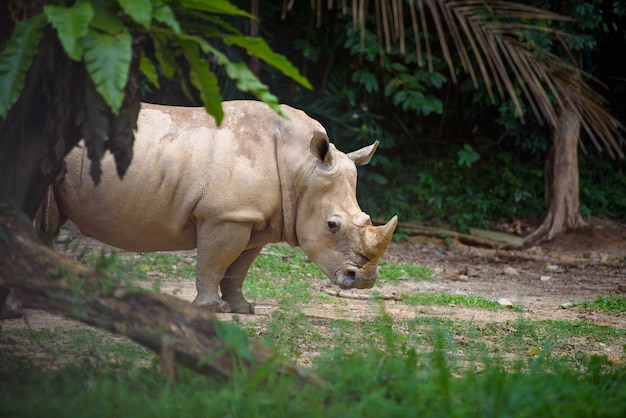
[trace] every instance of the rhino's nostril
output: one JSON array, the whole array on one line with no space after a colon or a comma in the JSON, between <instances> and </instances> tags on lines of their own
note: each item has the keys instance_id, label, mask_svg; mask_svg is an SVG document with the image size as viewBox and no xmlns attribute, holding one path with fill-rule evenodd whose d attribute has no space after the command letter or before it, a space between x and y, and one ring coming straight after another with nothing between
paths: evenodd
<instances>
[{"instance_id":1,"label":"rhino's nostril","mask_svg":"<svg viewBox=\"0 0 626 418\"><path fill-rule=\"evenodd\" d=\"M353 286L356 280L356 275L354 271L348 271L345 276L344 283L349 286Z\"/></svg>"}]
</instances>

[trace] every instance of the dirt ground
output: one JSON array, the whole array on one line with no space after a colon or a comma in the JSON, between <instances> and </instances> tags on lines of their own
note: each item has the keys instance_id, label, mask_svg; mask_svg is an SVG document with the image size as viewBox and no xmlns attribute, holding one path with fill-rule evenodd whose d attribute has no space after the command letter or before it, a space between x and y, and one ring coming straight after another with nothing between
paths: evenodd
<instances>
[{"instance_id":1,"label":"dirt ground","mask_svg":"<svg viewBox=\"0 0 626 418\"><path fill-rule=\"evenodd\" d=\"M373 289L390 298L385 303L387 311L394 317L414 317L418 315L439 316L454 319L490 322L512 320L521 316L531 319L550 319L583 320L614 327L626 328L626 315L588 312L570 304L579 301L593 299L598 296L626 294L626 225L606 220L591 218L588 229L563 235L553 241L525 250L498 250L467 246L458 243L417 236L408 242L392 243L385 256L387 262L411 264L430 267L435 271L434 280L423 281L401 280L399 284L376 285ZM393 296L411 291L476 295L524 307L524 313L507 310L484 310L459 306L408 306L394 300ZM345 303L338 309L319 303L309 303L303 310L308 317L360 318L377 314L370 302L355 297L367 295L367 290L343 294ZM62 326L73 322L39 311L27 310L25 319L4 320L0 325L4 329L28 326L37 328ZM161 290L191 301L195 295L194 281L166 277L162 283ZM90 246L99 247L103 245L93 240L82 238L75 228L64 228L62 239L80 240ZM271 315L276 306L275 302L257 303L255 317ZM315 278L313 286L321 291L336 290L327 279ZM623 347L605 347L606 354L614 359L623 356ZM229 314L223 314L223 319L229 319ZM187 252L191 258L195 252Z\"/></svg>"}]
</instances>

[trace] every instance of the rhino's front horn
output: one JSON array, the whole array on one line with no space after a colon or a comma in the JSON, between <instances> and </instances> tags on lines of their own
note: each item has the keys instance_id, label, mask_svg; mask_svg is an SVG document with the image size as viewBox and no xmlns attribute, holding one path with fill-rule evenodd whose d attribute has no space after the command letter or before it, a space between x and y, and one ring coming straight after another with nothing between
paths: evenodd
<instances>
[{"instance_id":1,"label":"rhino's front horn","mask_svg":"<svg viewBox=\"0 0 626 418\"><path fill-rule=\"evenodd\" d=\"M390 243L399 218L395 215L385 225L373 227L375 226L367 227L365 240L368 256L374 259L376 259L382 256Z\"/></svg>"}]
</instances>

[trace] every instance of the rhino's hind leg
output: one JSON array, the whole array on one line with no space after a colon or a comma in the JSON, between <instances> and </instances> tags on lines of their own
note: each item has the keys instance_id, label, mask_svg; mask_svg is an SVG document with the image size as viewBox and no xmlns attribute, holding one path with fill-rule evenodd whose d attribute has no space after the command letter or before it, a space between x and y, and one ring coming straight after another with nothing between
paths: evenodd
<instances>
[{"instance_id":1,"label":"rhino's hind leg","mask_svg":"<svg viewBox=\"0 0 626 418\"><path fill-rule=\"evenodd\" d=\"M228 269L243 253L250 237L252 226L248 224L230 223L224 223L216 226L205 222L198 222L197 227L197 234L198 238L197 247L196 281L197 295L193 302L194 305L198 305L211 312L231 312L232 308L228 301L220 297L218 289Z\"/></svg>"},{"instance_id":2,"label":"rhino's hind leg","mask_svg":"<svg viewBox=\"0 0 626 418\"><path fill-rule=\"evenodd\" d=\"M229 267L220 284L220 288L222 293L222 299L229 304L233 313L250 314L255 314L254 305L246 300L242 293L242 286L250 265L260 252L262 247L245 250Z\"/></svg>"}]
</instances>

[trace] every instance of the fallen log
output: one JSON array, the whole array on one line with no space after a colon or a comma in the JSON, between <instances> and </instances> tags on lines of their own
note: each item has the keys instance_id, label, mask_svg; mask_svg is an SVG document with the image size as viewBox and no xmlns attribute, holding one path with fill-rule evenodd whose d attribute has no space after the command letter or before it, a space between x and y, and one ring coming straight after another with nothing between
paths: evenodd
<instances>
[{"instance_id":1,"label":"fallen log","mask_svg":"<svg viewBox=\"0 0 626 418\"><path fill-rule=\"evenodd\" d=\"M0 287L17 289L24 307L39 309L80 321L87 324L126 336L153 351L162 355L162 370L175 379L173 361L203 374L231 377L238 370L251 373L269 360L275 362L277 373L298 378L304 383L321 384L321 379L316 375L278 358L270 347L247 339L245 333L234 325L220 322L216 317L189 303L169 295L148 293L144 290L115 282L91 269L67 259L42 243L34 234L29 224L18 221L17 216L10 214L0 206Z\"/></svg>"},{"instance_id":2,"label":"fallen log","mask_svg":"<svg viewBox=\"0 0 626 418\"><path fill-rule=\"evenodd\" d=\"M401 230L406 231L409 235L414 236L418 235L446 239L456 240L462 244L497 249L507 249L520 248L522 245L522 240L517 237L512 237L506 240L500 238L503 234L498 235L494 234L478 233L476 229L470 229L473 233L467 234L443 228L424 226L411 223L405 223L399 222L396 231ZM381 225L385 223L385 220L375 219L372 222L376 225ZM488 237L497 237L496 240Z\"/></svg>"}]
</instances>

